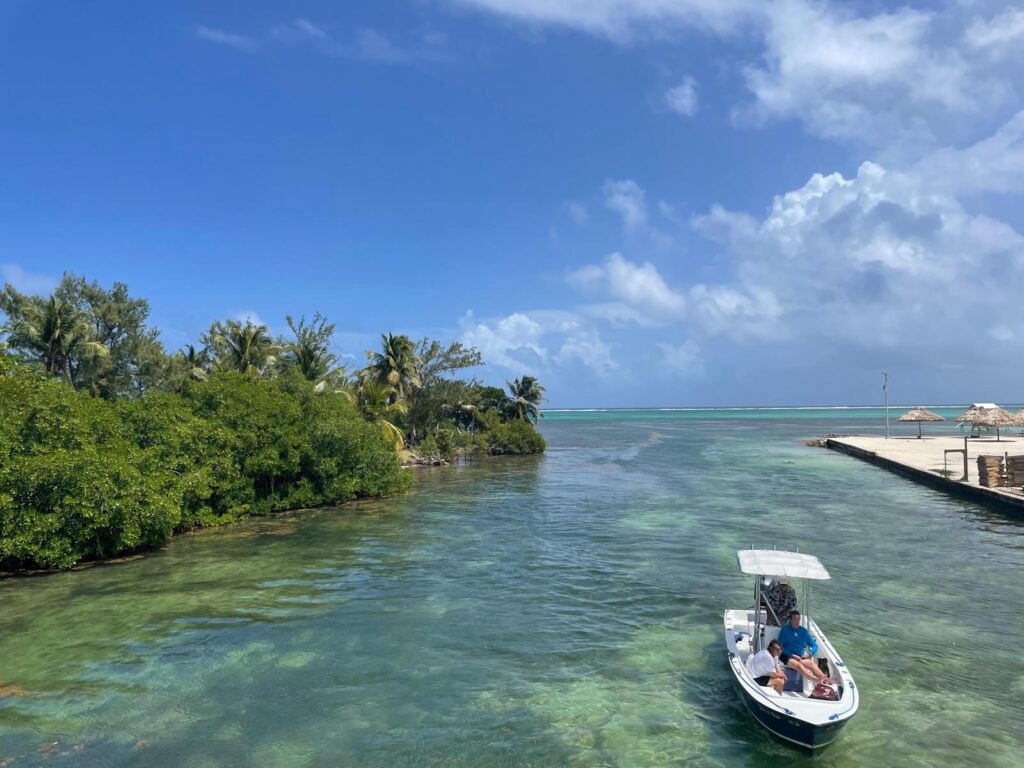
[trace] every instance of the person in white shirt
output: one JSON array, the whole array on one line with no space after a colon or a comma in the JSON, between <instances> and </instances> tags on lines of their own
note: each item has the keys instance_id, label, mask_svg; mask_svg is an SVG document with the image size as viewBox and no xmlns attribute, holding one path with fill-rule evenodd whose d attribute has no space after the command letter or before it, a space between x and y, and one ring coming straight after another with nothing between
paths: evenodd
<instances>
[{"instance_id":1,"label":"person in white shirt","mask_svg":"<svg viewBox=\"0 0 1024 768\"><path fill-rule=\"evenodd\" d=\"M771 687L781 695L786 681L786 677L779 660L782 650L781 644L776 640L772 640L768 645L767 649L763 649L754 655L750 663L750 671L756 683L763 687Z\"/></svg>"}]
</instances>

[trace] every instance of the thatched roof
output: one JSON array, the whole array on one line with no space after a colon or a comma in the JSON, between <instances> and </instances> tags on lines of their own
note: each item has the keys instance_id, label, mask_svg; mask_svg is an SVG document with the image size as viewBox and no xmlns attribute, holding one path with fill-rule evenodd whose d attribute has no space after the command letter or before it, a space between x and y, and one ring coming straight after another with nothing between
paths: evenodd
<instances>
[{"instance_id":1,"label":"thatched roof","mask_svg":"<svg viewBox=\"0 0 1024 768\"><path fill-rule=\"evenodd\" d=\"M980 418L985 415L985 412L998 408L998 406L992 406L991 409L987 406L980 406L980 404L975 404L962 414L956 417L956 421L960 423L968 422L975 423L975 420Z\"/></svg>"},{"instance_id":2,"label":"thatched roof","mask_svg":"<svg viewBox=\"0 0 1024 768\"><path fill-rule=\"evenodd\" d=\"M954 420L959 423L972 422L976 416L980 415L983 409L978 406L974 405L968 408Z\"/></svg>"},{"instance_id":3,"label":"thatched roof","mask_svg":"<svg viewBox=\"0 0 1024 768\"><path fill-rule=\"evenodd\" d=\"M980 411L972 418L971 423L977 426L990 427L997 427L1014 426L1021 423L1018 416L1001 408L997 407L996 408L986 409Z\"/></svg>"},{"instance_id":4,"label":"thatched roof","mask_svg":"<svg viewBox=\"0 0 1024 768\"><path fill-rule=\"evenodd\" d=\"M1007 427L1024 426L1024 410L1019 414L1012 414L1008 411L997 406L990 408L981 408L977 406L973 406L962 414L956 417L957 422L969 422L977 427Z\"/></svg>"},{"instance_id":5,"label":"thatched roof","mask_svg":"<svg viewBox=\"0 0 1024 768\"><path fill-rule=\"evenodd\" d=\"M900 416L898 420L901 422L930 422L945 421L944 417L941 416L921 407L917 407Z\"/></svg>"}]
</instances>

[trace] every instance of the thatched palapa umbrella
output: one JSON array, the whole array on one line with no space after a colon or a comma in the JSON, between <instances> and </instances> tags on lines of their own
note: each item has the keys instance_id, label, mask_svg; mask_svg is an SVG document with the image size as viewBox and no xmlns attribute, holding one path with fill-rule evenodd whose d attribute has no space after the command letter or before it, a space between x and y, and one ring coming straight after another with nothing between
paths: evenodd
<instances>
[{"instance_id":1,"label":"thatched palapa umbrella","mask_svg":"<svg viewBox=\"0 0 1024 768\"><path fill-rule=\"evenodd\" d=\"M1023 423L1018 415L1013 414L993 404L974 404L956 419L957 422L969 422L973 426L978 427L995 428L997 433L997 441L1000 441L1000 427L1013 426Z\"/></svg>"},{"instance_id":2,"label":"thatched palapa umbrella","mask_svg":"<svg viewBox=\"0 0 1024 768\"><path fill-rule=\"evenodd\" d=\"M971 404L963 413L956 417L955 421L963 426L963 424L968 423L974 426L975 419L981 416L984 411L989 408L996 408L996 404Z\"/></svg>"},{"instance_id":3,"label":"thatched palapa umbrella","mask_svg":"<svg viewBox=\"0 0 1024 768\"><path fill-rule=\"evenodd\" d=\"M963 423L972 422L974 418L984 410L990 407L993 408L998 407L993 404L973 404L954 420L959 423Z\"/></svg>"},{"instance_id":4,"label":"thatched palapa umbrella","mask_svg":"<svg viewBox=\"0 0 1024 768\"><path fill-rule=\"evenodd\" d=\"M919 426L919 433L918 438L922 438L922 430L921 426L922 422L930 422L945 421L944 417L941 416L921 407L917 407L900 416L898 420L901 422L917 422Z\"/></svg>"}]
</instances>

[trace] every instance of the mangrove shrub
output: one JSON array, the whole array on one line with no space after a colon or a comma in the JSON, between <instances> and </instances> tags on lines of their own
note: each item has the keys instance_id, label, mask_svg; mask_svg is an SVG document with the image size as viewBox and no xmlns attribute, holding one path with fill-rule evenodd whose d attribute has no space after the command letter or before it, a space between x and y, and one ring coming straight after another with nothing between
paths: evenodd
<instances>
[{"instance_id":1,"label":"mangrove shrub","mask_svg":"<svg viewBox=\"0 0 1024 768\"><path fill-rule=\"evenodd\" d=\"M6 359L0 374L0 569L69 567L79 561L112 556L162 544L174 532L282 509L337 503L364 496L378 496L405 490L411 481L400 466L392 444L340 394L314 391L314 385L296 375L267 381L236 373L219 373L186 385L181 392L155 392L131 399L106 400L64 385L34 367Z\"/></svg>"}]
</instances>

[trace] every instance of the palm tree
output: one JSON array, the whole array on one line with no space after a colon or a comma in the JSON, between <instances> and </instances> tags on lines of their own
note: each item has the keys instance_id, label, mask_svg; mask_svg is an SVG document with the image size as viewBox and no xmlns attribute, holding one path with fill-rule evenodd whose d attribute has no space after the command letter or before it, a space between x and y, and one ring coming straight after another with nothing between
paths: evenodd
<instances>
[{"instance_id":1,"label":"palm tree","mask_svg":"<svg viewBox=\"0 0 1024 768\"><path fill-rule=\"evenodd\" d=\"M470 433L475 431L476 418L479 413L479 393L474 389L466 389L460 393L454 395L441 405L441 410L449 414L456 427L468 426Z\"/></svg>"},{"instance_id":2,"label":"palm tree","mask_svg":"<svg viewBox=\"0 0 1024 768\"><path fill-rule=\"evenodd\" d=\"M336 324L330 323L318 312L308 325L304 316L296 323L291 316L286 316L287 324L295 336L295 340L286 343L284 357L289 363L293 364L307 381L323 383L336 370L337 356L329 352L330 339Z\"/></svg>"},{"instance_id":3,"label":"palm tree","mask_svg":"<svg viewBox=\"0 0 1024 768\"><path fill-rule=\"evenodd\" d=\"M198 381L204 381L208 378L209 372L209 362L208 351L205 349L199 351L192 345L188 344L180 353L187 369L189 378Z\"/></svg>"},{"instance_id":4,"label":"palm tree","mask_svg":"<svg viewBox=\"0 0 1024 768\"><path fill-rule=\"evenodd\" d=\"M252 375L257 376L273 364L280 349L270 336L266 325L255 325L248 320L243 327L238 321L230 320L216 339L223 344L225 357L224 362L229 369Z\"/></svg>"},{"instance_id":5,"label":"palm tree","mask_svg":"<svg viewBox=\"0 0 1024 768\"><path fill-rule=\"evenodd\" d=\"M543 396L544 389L533 376L525 376L506 383L511 394L511 401L510 408L513 418L529 421L536 425L538 417L543 417L537 405L545 400Z\"/></svg>"},{"instance_id":6,"label":"palm tree","mask_svg":"<svg viewBox=\"0 0 1024 768\"><path fill-rule=\"evenodd\" d=\"M93 328L81 312L73 305L51 296L47 302L40 307L33 304L26 304L23 315L2 329L8 336L7 343L12 347L24 350L37 357L49 373L62 377L73 387L73 369L84 359L109 354L108 348L94 338Z\"/></svg>"},{"instance_id":7,"label":"palm tree","mask_svg":"<svg viewBox=\"0 0 1024 768\"><path fill-rule=\"evenodd\" d=\"M398 399L406 399L414 389L419 388L421 384L418 367L419 362L413 342L405 335L396 336L389 333L382 335L382 352L366 352L370 363L364 371L366 376L380 384L390 386L395 392Z\"/></svg>"},{"instance_id":8,"label":"palm tree","mask_svg":"<svg viewBox=\"0 0 1024 768\"><path fill-rule=\"evenodd\" d=\"M393 388L370 379L364 379L359 384L356 390L356 404L363 416L372 423L377 423L385 434L393 439L397 450L401 450L404 446L404 437L402 431L391 421L396 414L404 414L408 411L405 403L397 400L397 394Z\"/></svg>"}]
</instances>

